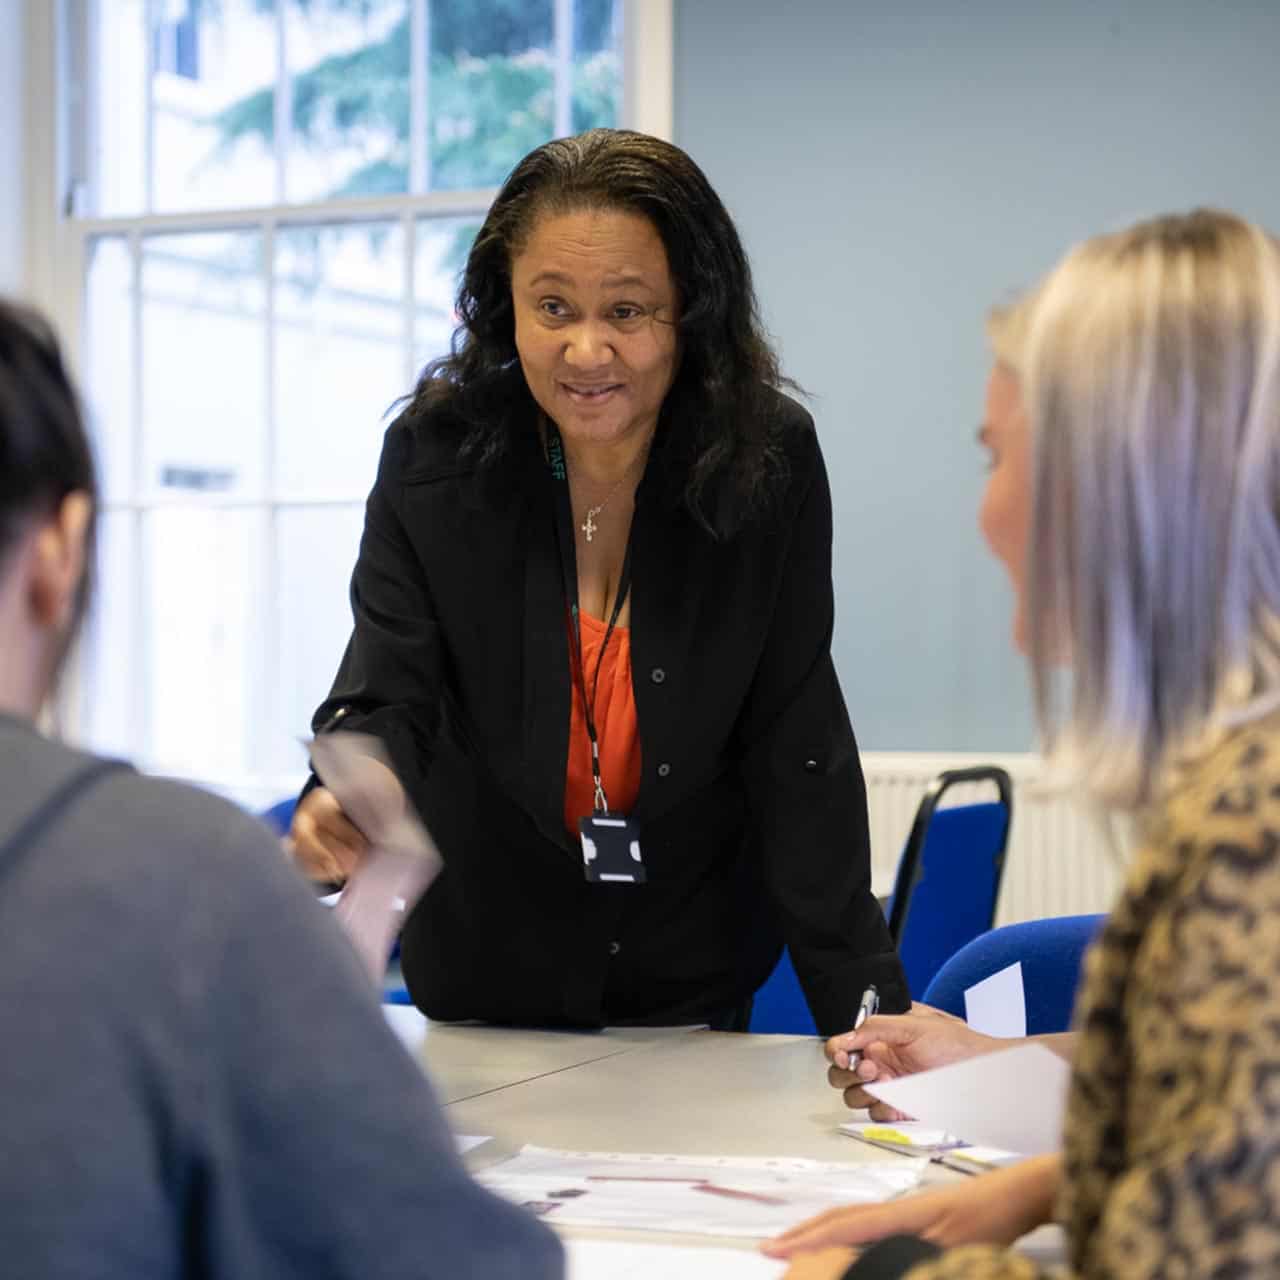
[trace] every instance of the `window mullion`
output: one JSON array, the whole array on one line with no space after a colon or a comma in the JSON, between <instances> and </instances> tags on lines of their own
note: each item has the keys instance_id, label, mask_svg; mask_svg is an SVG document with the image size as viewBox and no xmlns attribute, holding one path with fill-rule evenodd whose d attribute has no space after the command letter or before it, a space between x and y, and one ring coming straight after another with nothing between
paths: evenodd
<instances>
[{"instance_id":1,"label":"window mullion","mask_svg":"<svg viewBox=\"0 0 1280 1280\"><path fill-rule=\"evenodd\" d=\"M265 724L256 726L253 751L262 743L276 742L282 719L283 666L280 639L283 632L281 586L277 456L278 419L276 305L276 224L269 220L262 225L262 267L264 279L265 402L262 469L263 481L261 587L263 598L262 617L264 621L255 672L259 695L250 704L261 707ZM253 772L267 772L267 761L258 760L250 764Z\"/></svg>"},{"instance_id":2,"label":"window mullion","mask_svg":"<svg viewBox=\"0 0 1280 1280\"><path fill-rule=\"evenodd\" d=\"M496 189L446 190L425 194L340 198L301 204L128 216L91 217L75 220L80 233L86 235L122 235L138 229L146 233L181 233L189 231L224 231L258 228L268 218L280 225L313 226L394 220L405 210L432 217L484 214L497 194Z\"/></svg>"},{"instance_id":3,"label":"window mullion","mask_svg":"<svg viewBox=\"0 0 1280 1280\"><path fill-rule=\"evenodd\" d=\"M553 26L554 64L554 108L555 114L553 132L554 137L564 137L572 134L574 0L555 0Z\"/></svg>"},{"instance_id":4,"label":"window mullion","mask_svg":"<svg viewBox=\"0 0 1280 1280\"><path fill-rule=\"evenodd\" d=\"M144 175L144 208L149 214L155 211L155 50L156 8L158 0L145 0L142 10L142 20L145 26L143 43L145 88L144 93L144 140L143 153Z\"/></svg>"},{"instance_id":5,"label":"window mullion","mask_svg":"<svg viewBox=\"0 0 1280 1280\"><path fill-rule=\"evenodd\" d=\"M288 66L287 21L285 0L275 0L277 41L273 128L275 179L275 202L281 205L288 200L287 177L288 159L292 130L292 85Z\"/></svg>"},{"instance_id":6,"label":"window mullion","mask_svg":"<svg viewBox=\"0 0 1280 1280\"><path fill-rule=\"evenodd\" d=\"M416 338L416 258L417 242L416 225L412 213L406 210L402 215L401 227L404 245L404 255L402 293L404 309L403 318L404 362L404 385L407 389L413 386L416 376L415 342Z\"/></svg>"},{"instance_id":7,"label":"window mullion","mask_svg":"<svg viewBox=\"0 0 1280 1280\"><path fill-rule=\"evenodd\" d=\"M670 141L673 134L673 0L625 0L622 57L623 79L623 125Z\"/></svg>"},{"instance_id":8,"label":"window mullion","mask_svg":"<svg viewBox=\"0 0 1280 1280\"><path fill-rule=\"evenodd\" d=\"M130 712L132 718L129 739L140 756L148 757L153 753L150 735L153 658L149 633L144 619L151 615L147 605L149 589L149 557L145 539L148 513L144 421L143 239L138 231L128 237L131 263L130 320L132 330L130 386L131 419L129 423L131 456L130 490L136 506L130 522L134 569L130 586L132 594L129 622L133 668L130 673L132 692Z\"/></svg>"},{"instance_id":9,"label":"window mullion","mask_svg":"<svg viewBox=\"0 0 1280 1280\"><path fill-rule=\"evenodd\" d=\"M411 0L410 29L410 161L409 189L412 194L420 194L430 190L431 178L430 133L429 129L430 27L429 0Z\"/></svg>"}]
</instances>

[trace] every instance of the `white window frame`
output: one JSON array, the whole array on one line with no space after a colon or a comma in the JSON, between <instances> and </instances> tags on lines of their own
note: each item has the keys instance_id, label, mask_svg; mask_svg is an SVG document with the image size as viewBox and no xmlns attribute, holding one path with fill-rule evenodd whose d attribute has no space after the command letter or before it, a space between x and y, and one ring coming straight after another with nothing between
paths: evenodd
<instances>
[{"instance_id":1,"label":"white window frame","mask_svg":"<svg viewBox=\"0 0 1280 1280\"><path fill-rule=\"evenodd\" d=\"M145 629L141 616L146 568L141 532L147 512L168 506L265 511L263 557L267 601L275 602L277 517L283 509L363 505L367 484L349 494L302 495L279 492L273 476L276 432L272 329L274 321L274 238L281 228L395 221L403 229L405 294L403 388L388 389L389 395L410 388L414 378L413 327L416 224L423 218L485 214L498 189L428 192L427 104L430 88L425 72L430 0L411 0L411 38L416 51L411 97L411 186L421 194L284 203L206 212L82 217L83 198L73 176L91 166L92 158L73 154L90 131L75 127L95 95L75 82L74 67L94 65L81 47L91 36L94 6L111 0L27 0L25 42L27 60L26 295L55 319L74 371L84 368L85 287L90 243L107 234L126 240L133 258L132 322L134 329L133 490L127 501L104 501L104 512L130 512L135 520L132 584L105 584L108 591L133 591L130 617L137 663L146 670ZM261 495L183 495L179 500L149 494L144 486L140 276L143 238L154 234L198 231L257 231L263 238L268 425L263 444L265 475ZM623 125L670 140L673 127L673 0L623 0ZM572 1L555 0L556 134L568 133ZM83 726L83 662L71 662L53 717L59 731L75 741ZM259 789L264 803L289 792L298 778L199 777L190 780L243 794ZM284 161L289 143L286 95L276 94L276 195L284 192ZM146 682L139 681L133 696L131 741L144 742ZM271 663L279 649L276 613L268 608L259 650ZM141 768L159 768L164 762L141 759ZM280 58L284 59L282 8Z\"/></svg>"}]
</instances>

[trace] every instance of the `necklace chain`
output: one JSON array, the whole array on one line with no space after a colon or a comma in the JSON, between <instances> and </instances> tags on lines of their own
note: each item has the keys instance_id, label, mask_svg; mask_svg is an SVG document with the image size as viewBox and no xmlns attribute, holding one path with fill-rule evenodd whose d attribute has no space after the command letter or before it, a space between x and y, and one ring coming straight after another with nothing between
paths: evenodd
<instances>
[{"instance_id":1,"label":"necklace chain","mask_svg":"<svg viewBox=\"0 0 1280 1280\"><path fill-rule=\"evenodd\" d=\"M595 518L602 512L627 477L625 472L614 485L604 499L597 505L588 507L584 523L580 526L588 543L592 542L595 533L598 527L595 522Z\"/></svg>"},{"instance_id":2,"label":"necklace chain","mask_svg":"<svg viewBox=\"0 0 1280 1280\"><path fill-rule=\"evenodd\" d=\"M632 463L615 483L600 503L587 508L586 517L580 528L584 535L587 542L591 543L599 527L596 520L636 467L636 463ZM648 451L647 446L641 453L637 460L641 465L647 457Z\"/></svg>"}]
</instances>

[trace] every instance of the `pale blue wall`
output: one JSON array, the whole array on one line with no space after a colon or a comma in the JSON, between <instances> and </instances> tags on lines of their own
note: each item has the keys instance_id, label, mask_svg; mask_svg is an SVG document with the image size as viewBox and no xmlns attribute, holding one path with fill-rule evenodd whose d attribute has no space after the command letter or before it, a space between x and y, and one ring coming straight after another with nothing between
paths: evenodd
<instances>
[{"instance_id":1,"label":"pale blue wall","mask_svg":"<svg viewBox=\"0 0 1280 1280\"><path fill-rule=\"evenodd\" d=\"M1031 742L1023 669L1008 656L1008 590L975 531L983 463L973 443L986 369L981 321L987 304L1035 278L1070 241L1148 213L1213 201L1280 228L1280 0L927 0L676 0L676 140L701 163L736 216L751 253L767 321L780 342L787 370L811 391L836 497L837 660L860 739L868 749L1022 749Z\"/></svg>"}]
</instances>

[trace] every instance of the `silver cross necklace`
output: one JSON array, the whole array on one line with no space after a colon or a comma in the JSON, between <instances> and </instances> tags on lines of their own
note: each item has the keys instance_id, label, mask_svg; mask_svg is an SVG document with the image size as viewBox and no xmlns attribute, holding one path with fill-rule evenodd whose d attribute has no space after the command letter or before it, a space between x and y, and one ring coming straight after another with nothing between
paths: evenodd
<instances>
[{"instance_id":1,"label":"silver cross necklace","mask_svg":"<svg viewBox=\"0 0 1280 1280\"><path fill-rule=\"evenodd\" d=\"M580 527L585 536L587 542L591 543L598 526L595 522L595 518L599 515L621 486L627 476L626 472L614 485L602 502L597 505L588 507L585 521Z\"/></svg>"},{"instance_id":2,"label":"silver cross necklace","mask_svg":"<svg viewBox=\"0 0 1280 1280\"><path fill-rule=\"evenodd\" d=\"M587 543L591 543L599 527L595 520L601 513L635 469L638 464L642 467L648 456L648 447L647 443L634 464L628 467L599 504L587 508L586 517L580 528L584 535Z\"/></svg>"}]
</instances>

